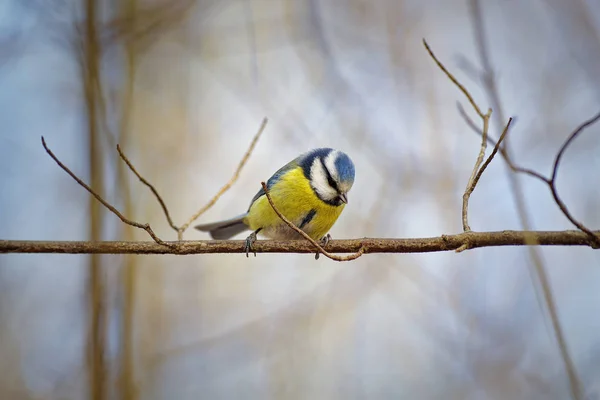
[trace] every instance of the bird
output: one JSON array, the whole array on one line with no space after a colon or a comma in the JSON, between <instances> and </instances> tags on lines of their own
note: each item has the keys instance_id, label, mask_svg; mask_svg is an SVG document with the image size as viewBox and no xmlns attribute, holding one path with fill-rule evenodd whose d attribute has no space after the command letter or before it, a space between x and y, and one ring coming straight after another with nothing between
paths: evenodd
<instances>
[{"instance_id":1,"label":"bird","mask_svg":"<svg viewBox=\"0 0 600 400\"><path fill-rule=\"evenodd\" d=\"M314 240L320 240L324 246L332 239L328 232L335 223L348 202L348 193L352 187L355 179L355 166L350 157L344 152L330 148L316 148L301 154L278 170L267 180L266 185L270 196L276 208L290 221ZM248 230L253 231L246 239L246 257L251 249L259 233L266 238L281 240L293 240L302 239L302 236L291 228L275 213L266 196L262 187L252 199L246 212L231 219L194 226L197 230L209 233L214 240L225 240Z\"/></svg>"}]
</instances>

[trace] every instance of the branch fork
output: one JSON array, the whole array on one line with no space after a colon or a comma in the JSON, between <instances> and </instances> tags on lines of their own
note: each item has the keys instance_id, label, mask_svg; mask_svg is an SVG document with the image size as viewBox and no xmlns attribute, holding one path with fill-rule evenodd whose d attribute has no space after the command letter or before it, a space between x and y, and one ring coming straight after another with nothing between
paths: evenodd
<instances>
[{"instance_id":1,"label":"branch fork","mask_svg":"<svg viewBox=\"0 0 600 400\"><path fill-rule=\"evenodd\" d=\"M119 144L115 146L121 158L140 181L150 189L159 203L171 228L176 231L178 241L182 241L184 231L198 218L214 205L223 194L229 190L238 179L243 168L246 164L260 137L266 127L268 121L266 117L262 121L259 129L254 136L246 152L239 163L231 179L211 198L207 204L202 207L194 214L182 225L178 227L174 223L171 217L167 206L155 187L140 174L123 152ZM120 213L115 207L111 205L60 161L48 147L42 135L42 145L51 158L81 186L83 187L102 204L126 224L146 231L157 244L171 248L175 247L177 243L168 243L159 238L154 232L148 223L143 224L127 218Z\"/></svg>"}]
</instances>

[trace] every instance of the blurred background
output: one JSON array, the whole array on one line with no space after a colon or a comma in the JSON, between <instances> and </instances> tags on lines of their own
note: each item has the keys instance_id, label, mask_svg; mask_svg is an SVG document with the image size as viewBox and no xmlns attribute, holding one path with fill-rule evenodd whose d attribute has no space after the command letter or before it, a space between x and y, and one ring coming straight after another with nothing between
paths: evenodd
<instances>
[{"instance_id":1,"label":"blurred background","mask_svg":"<svg viewBox=\"0 0 600 400\"><path fill-rule=\"evenodd\" d=\"M104 209L49 158L41 146L40 135L61 160L133 220L149 222L162 239L176 240L152 194L127 170L114 149L118 142L136 167L161 192L177 225L183 223L228 181L265 115L269 123L239 180L198 222L207 222L243 213L263 179L308 148L331 146L347 152L356 163L357 175L348 206L331 232L333 238L434 236L461 232L460 201L479 148L479 138L460 116L456 102L479 124L465 99L429 58L421 42L425 37L439 58L470 89L482 109L494 108L490 134L496 139L509 115L517 118L507 141L516 162L549 175L554 156L569 132L600 109L600 2L593 0L488 1L484 0L3 0L0 9L0 239L59 240L150 240L144 231L129 228ZM0 399L566 399L600 399L600 252L585 248L536 248L514 247L431 254L368 255L348 264L294 254L167 256L0 255ZM541 182L512 175L498 157L485 173L471 200L470 223L473 230L535 229L550 230L572 229ZM566 152L557 186L573 214L591 228L600 228L600 124L583 133ZM208 239L206 235L190 229L183 237L188 240Z\"/></svg>"}]
</instances>

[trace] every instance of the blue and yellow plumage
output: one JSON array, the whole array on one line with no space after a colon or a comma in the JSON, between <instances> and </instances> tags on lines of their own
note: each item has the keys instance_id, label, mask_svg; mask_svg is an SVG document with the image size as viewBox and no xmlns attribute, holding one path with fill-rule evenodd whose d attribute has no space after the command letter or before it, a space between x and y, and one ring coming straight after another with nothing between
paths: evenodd
<instances>
[{"instance_id":1,"label":"blue and yellow plumage","mask_svg":"<svg viewBox=\"0 0 600 400\"><path fill-rule=\"evenodd\" d=\"M354 164L346 154L340 151L328 148L319 148L300 155L280 169L266 182L270 196L278 210L289 220L315 240L324 238L343 210L347 201L347 194L353 184L355 176ZM213 239L227 239L246 230L254 231L247 240L254 240L258 233L272 239L301 239L300 235L285 224L273 210L262 188L254 197L246 213L228 220L196 226L198 230L209 232Z\"/></svg>"}]
</instances>

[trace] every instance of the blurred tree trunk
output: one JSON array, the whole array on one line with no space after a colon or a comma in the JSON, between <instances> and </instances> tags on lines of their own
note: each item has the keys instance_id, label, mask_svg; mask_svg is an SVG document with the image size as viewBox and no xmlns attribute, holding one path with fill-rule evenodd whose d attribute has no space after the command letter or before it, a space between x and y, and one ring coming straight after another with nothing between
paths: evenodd
<instances>
[{"instance_id":1,"label":"blurred tree trunk","mask_svg":"<svg viewBox=\"0 0 600 400\"><path fill-rule=\"evenodd\" d=\"M131 255L125 255L121 278L123 299L121 316L122 320L120 363L119 391L121 399L134 400L138 398L138 392L136 382L133 339L133 335L136 289L137 259ZM126 36L123 43L124 49L125 78L121 87L121 112L118 136L118 142L125 143L129 137L130 121L132 111L135 79L135 49L132 39ZM130 192L128 174L129 172L124 163L118 162L118 181L123 200L125 215L133 215L133 210ZM136 28L136 20L137 0L128 0L121 2L120 13L123 20L129 24L128 31L134 32ZM133 230L132 226L122 225L123 240L130 241L134 240Z\"/></svg>"},{"instance_id":2,"label":"blurred tree trunk","mask_svg":"<svg viewBox=\"0 0 600 400\"><path fill-rule=\"evenodd\" d=\"M86 0L85 38L82 38L83 44L82 77L88 118L89 152L88 156L90 173L91 186L98 194L103 195L102 180L102 161L98 127L98 90L100 86L100 47L98 39L96 23L97 15L97 4L95 0ZM90 392L90 399L101 400L105 398L105 376L106 372L104 354L105 321L103 273L101 267L101 259L99 255L91 255L89 269L89 299L90 327L88 347L88 361ZM89 236L91 241L101 240L102 216L100 205L91 195L89 205L90 213Z\"/></svg>"}]
</instances>

